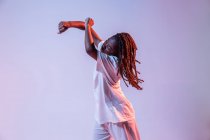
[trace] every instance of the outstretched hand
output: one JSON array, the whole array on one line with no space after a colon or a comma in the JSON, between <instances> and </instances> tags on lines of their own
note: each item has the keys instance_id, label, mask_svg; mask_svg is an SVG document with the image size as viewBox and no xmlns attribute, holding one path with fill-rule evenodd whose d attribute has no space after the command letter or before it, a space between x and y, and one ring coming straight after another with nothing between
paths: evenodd
<instances>
[{"instance_id":1,"label":"outstretched hand","mask_svg":"<svg viewBox=\"0 0 210 140\"><path fill-rule=\"evenodd\" d=\"M58 26L59 31L58 34L60 34L66 31L67 29L72 27L79 28L79 29L82 28L83 25L83 28L87 25L93 26L94 24L94 20L91 18L89 17L85 19L85 24L84 26L84 22L78 21L80 22L74 21L61 21Z\"/></svg>"},{"instance_id":2,"label":"outstretched hand","mask_svg":"<svg viewBox=\"0 0 210 140\"><path fill-rule=\"evenodd\" d=\"M58 34L60 34L64 32L70 27L69 22L65 21L61 21L58 26L59 31Z\"/></svg>"}]
</instances>

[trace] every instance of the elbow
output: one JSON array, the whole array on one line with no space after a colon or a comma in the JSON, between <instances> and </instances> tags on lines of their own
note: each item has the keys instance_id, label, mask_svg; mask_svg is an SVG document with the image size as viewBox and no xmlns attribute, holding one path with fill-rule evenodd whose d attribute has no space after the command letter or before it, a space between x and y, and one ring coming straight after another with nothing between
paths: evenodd
<instances>
[{"instance_id":1,"label":"elbow","mask_svg":"<svg viewBox=\"0 0 210 140\"><path fill-rule=\"evenodd\" d=\"M86 48L86 53L88 53L88 54L93 52L95 50L93 48L89 47L90 48Z\"/></svg>"},{"instance_id":2,"label":"elbow","mask_svg":"<svg viewBox=\"0 0 210 140\"><path fill-rule=\"evenodd\" d=\"M89 53L93 52L95 49L94 43L90 44L92 45L85 45L86 52Z\"/></svg>"},{"instance_id":3,"label":"elbow","mask_svg":"<svg viewBox=\"0 0 210 140\"><path fill-rule=\"evenodd\" d=\"M92 50L90 48L86 48L86 53L90 53Z\"/></svg>"}]
</instances>

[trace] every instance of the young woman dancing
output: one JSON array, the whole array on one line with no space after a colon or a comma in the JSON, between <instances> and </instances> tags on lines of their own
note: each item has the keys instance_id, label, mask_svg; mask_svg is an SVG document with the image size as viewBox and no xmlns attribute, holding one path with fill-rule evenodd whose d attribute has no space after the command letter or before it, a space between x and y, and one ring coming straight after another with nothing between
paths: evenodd
<instances>
[{"instance_id":1,"label":"young woman dancing","mask_svg":"<svg viewBox=\"0 0 210 140\"><path fill-rule=\"evenodd\" d=\"M127 99L122 90L120 84L120 79L122 79L128 88L126 81L133 87L139 90L144 89L137 84L145 81L137 77L141 73L136 70L135 62L141 63L136 59L136 53L137 47L133 39L130 34L125 32L117 33L106 40L102 40L92 27L94 24L93 18L86 18L85 22L81 21L61 21L59 24L59 34L64 32L69 28L77 28L85 31L85 49L88 55L96 61L94 72L94 85L95 111L95 121L93 137L94 140L140 140L140 136L135 117L135 112L133 107L129 100Z\"/></svg>"}]
</instances>

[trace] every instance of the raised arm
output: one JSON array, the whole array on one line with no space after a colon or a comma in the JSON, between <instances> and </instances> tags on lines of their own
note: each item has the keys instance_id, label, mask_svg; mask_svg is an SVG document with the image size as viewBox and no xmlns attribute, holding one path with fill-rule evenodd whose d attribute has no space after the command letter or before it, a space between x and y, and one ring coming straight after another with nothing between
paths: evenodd
<instances>
[{"instance_id":1,"label":"raised arm","mask_svg":"<svg viewBox=\"0 0 210 140\"><path fill-rule=\"evenodd\" d=\"M65 31L69 28L76 28L81 30L85 30L85 22L81 21L61 21L59 24L59 34ZM102 41L102 40L92 27L93 24L95 24L90 22L89 24L91 25L91 33L93 37L94 43L98 48L98 46L99 42Z\"/></svg>"},{"instance_id":2,"label":"raised arm","mask_svg":"<svg viewBox=\"0 0 210 140\"><path fill-rule=\"evenodd\" d=\"M91 31L91 24L88 24L92 22L91 21L93 22L94 21L90 18L86 18L85 23L85 46L87 54L97 61L97 51L94 45L93 37Z\"/></svg>"}]
</instances>

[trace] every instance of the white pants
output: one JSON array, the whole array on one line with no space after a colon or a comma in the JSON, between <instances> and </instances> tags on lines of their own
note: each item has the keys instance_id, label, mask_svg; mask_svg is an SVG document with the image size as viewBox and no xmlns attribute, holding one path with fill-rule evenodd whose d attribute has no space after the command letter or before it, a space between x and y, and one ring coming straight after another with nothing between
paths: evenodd
<instances>
[{"instance_id":1,"label":"white pants","mask_svg":"<svg viewBox=\"0 0 210 140\"><path fill-rule=\"evenodd\" d=\"M127 121L124 122L112 123L98 124L95 120L95 123L93 137L94 140L140 140L140 135L138 129L137 124L135 119Z\"/></svg>"}]
</instances>

